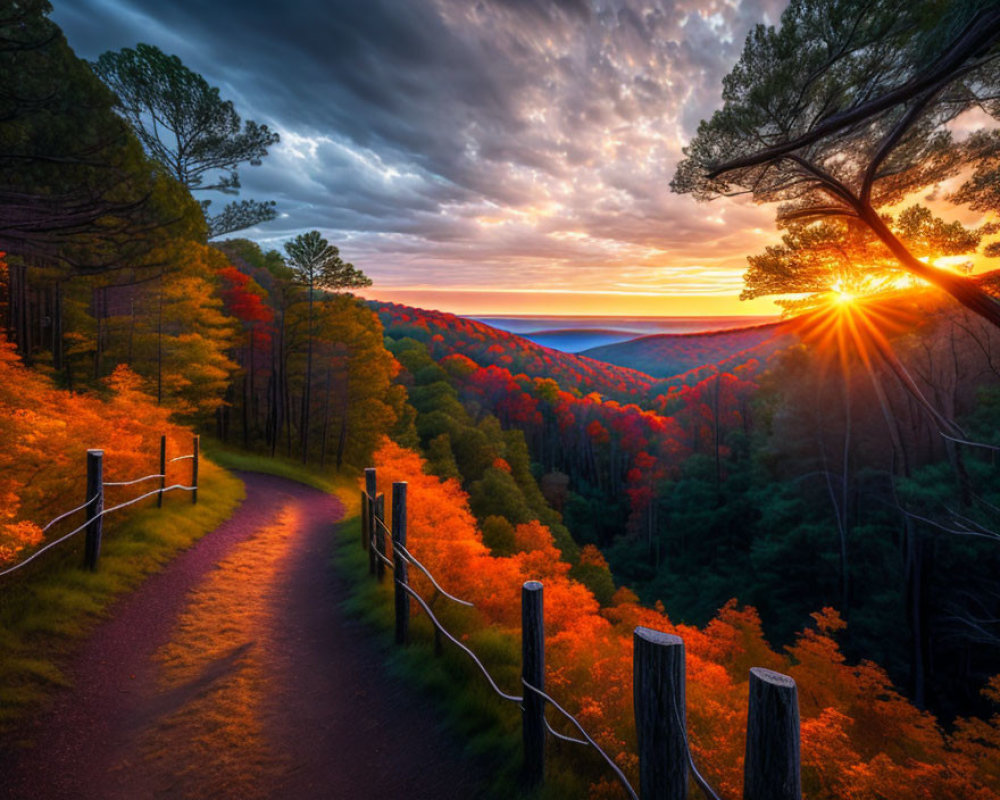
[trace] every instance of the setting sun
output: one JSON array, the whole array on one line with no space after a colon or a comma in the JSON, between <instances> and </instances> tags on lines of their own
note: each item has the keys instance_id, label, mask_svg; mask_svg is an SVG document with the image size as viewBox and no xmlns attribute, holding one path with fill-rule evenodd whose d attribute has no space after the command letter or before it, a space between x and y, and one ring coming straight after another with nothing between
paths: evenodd
<instances>
[{"instance_id":1,"label":"setting sun","mask_svg":"<svg viewBox=\"0 0 1000 800\"><path fill-rule=\"evenodd\" d=\"M838 281L833 285L834 298L835 302L841 304L847 304L852 303L855 299L855 294L847 289L844 285L842 281Z\"/></svg>"}]
</instances>

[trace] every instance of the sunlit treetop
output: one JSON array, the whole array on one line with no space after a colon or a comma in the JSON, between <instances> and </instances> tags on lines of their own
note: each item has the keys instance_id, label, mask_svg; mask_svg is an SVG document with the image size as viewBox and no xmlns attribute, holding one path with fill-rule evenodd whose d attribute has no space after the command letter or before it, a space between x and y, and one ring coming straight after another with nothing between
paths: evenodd
<instances>
[{"instance_id":1,"label":"sunlit treetop","mask_svg":"<svg viewBox=\"0 0 1000 800\"><path fill-rule=\"evenodd\" d=\"M976 174L951 198L982 210L997 208L996 176L1000 161L1000 136L982 133L966 142L957 141L949 126L961 113L975 108L1000 119L1000 4L975 0L867 0L793 0L782 15L780 27L757 26L748 36L742 56L723 84L723 107L700 125L671 184L674 191L693 194L699 201L747 193L759 202L777 202L779 223L849 220L867 228L885 247L900 267L942 288L976 312L1000 326L1000 306L969 279L925 264L882 216L882 210L973 165Z\"/></svg>"},{"instance_id":2,"label":"sunlit treetop","mask_svg":"<svg viewBox=\"0 0 1000 800\"><path fill-rule=\"evenodd\" d=\"M868 226L851 217L831 217L817 221L805 219L783 222L782 244L767 247L763 253L748 257L748 269L744 276L745 286L741 300L773 295L796 294L802 297L775 301L788 313L795 313L826 304L832 300L842 303L847 296L854 298L911 287L918 281L898 260ZM895 218L885 214L882 219L915 257L932 265L940 258L974 254L982 241L983 230L967 228L958 222L948 223L932 214L925 206L915 205L905 209Z\"/></svg>"}]
</instances>

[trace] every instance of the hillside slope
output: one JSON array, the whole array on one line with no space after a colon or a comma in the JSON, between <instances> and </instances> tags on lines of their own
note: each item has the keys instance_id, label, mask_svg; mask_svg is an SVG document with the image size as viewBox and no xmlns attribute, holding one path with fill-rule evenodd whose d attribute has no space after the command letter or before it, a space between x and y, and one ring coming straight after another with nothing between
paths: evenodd
<instances>
[{"instance_id":1,"label":"hillside slope","mask_svg":"<svg viewBox=\"0 0 1000 800\"><path fill-rule=\"evenodd\" d=\"M655 381L643 372L546 347L519 336L474 320L439 311L422 309L391 303L369 301L369 306L379 315L387 335L393 338L411 337L425 343L436 360L452 354L463 355L482 367L497 366L528 377L551 378L564 390L577 389L584 393L597 392L624 402L637 402L646 397Z\"/></svg>"}]
</instances>

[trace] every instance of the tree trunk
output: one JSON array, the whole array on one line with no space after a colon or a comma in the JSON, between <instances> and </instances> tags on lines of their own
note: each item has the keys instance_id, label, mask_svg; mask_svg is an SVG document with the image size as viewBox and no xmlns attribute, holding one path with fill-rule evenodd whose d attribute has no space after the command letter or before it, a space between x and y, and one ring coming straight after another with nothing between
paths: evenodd
<instances>
[{"instance_id":1,"label":"tree trunk","mask_svg":"<svg viewBox=\"0 0 1000 800\"><path fill-rule=\"evenodd\" d=\"M283 310L279 315L279 322L277 335L273 341L272 350L273 367L269 382L269 440L271 456L275 456L285 415L283 386L286 367L286 358L284 342L285 328L285 318Z\"/></svg>"},{"instance_id":2,"label":"tree trunk","mask_svg":"<svg viewBox=\"0 0 1000 800\"><path fill-rule=\"evenodd\" d=\"M311 281L308 288L308 322L307 345L307 360L305 382L302 401L302 409L300 427L302 458L303 464L307 463L308 457L309 433L311 394L312 370L313 338L312 322L313 318L313 286Z\"/></svg>"},{"instance_id":3,"label":"tree trunk","mask_svg":"<svg viewBox=\"0 0 1000 800\"><path fill-rule=\"evenodd\" d=\"M57 280L54 287L52 318L52 346L53 368L55 372L61 371L64 365L63 350L62 321L62 285L61 281Z\"/></svg>"},{"instance_id":4,"label":"tree trunk","mask_svg":"<svg viewBox=\"0 0 1000 800\"><path fill-rule=\"evenodd\" d=\"M717 507L721 507L723 503L721 489L721 469L720 446L720 387L721 373L717 372L714 384L714 406L713 410L714 422L714 440L715 474L716 502Z\"/></svg>"},{"instance_id":5,"label":"tree trunk","mask_svg":"<svg viewBox=\"0 0 1000 800\"><path fill-rule=\"evenodd\" d=\"M134 358L134 336L136 320L135 307L135 300L134 297L130 300L130 320L127 351L127 363L131 368ZM133 270L130 280L135 282L135 274Z\"/></svg>"},{"instance_id":6,"label":"tree trunk","mask_svg":"<svg viewBox=\"0 0 1000 800\"><path fill-rule=\"evenodd\" d=\"M844 375L845 423L842 461L841 513L842 521L840 528L841 598L842 607L841 612L845 619L849 617L850 581L848 550L848 539L850 527L849 507L850 467L850 452L852 428L852 410L849 360L845 360Z\"/></svg>"},{"instance_id":7,"label":"tree trunk","mask_svg":"<svg viewBox=\"0 0 1000 800\"><path fill-rule=\"evenodd\" d=\"M907 270L950 294L953 298L976 314L1000 328L1000 303L981 289L974 281L956 274L930 266L917 259L893 233L871 205L859 205L858 210L861 218L887 247Z\"/></svg>"},{"instance_id":8,"label":"tree trunk","mask_svg":"<svg viewBox=\"0 0 1000 800\"><path fill-rule=\"evenodd\" d=\"M104 287L99 287L94 294L94 302L96 322L95 347L93 370L93 377L95 382L101 377L102 371L103 339L103 326L105 290Z\"/></svg>"},{"instance_id":9,"label":"tree trunk","mask_svg":"<svg viewBox=\"0 0 1000 800\"><path fill-rule=\"evenodd\" d=\"M907 518L905 522L905 554L906 598L911 634L911 688L915 705L921 709L925 709L926 663L926 637L924 619L924 560L922 542L911 520Z\"/></svg>"},{"instance_id":10,"label":"tree trunk","mask_svg":"<svg viewBox=\"0 0 1000 800\"><path fill-rule=\"evenodd\" d=\"M277 408L278 404L276 386L276 372L273 372L269 378L267 388L267 408L265 428L266 443L269 448L271 457L275 457L277 442L277 431L278 427Z\"/></svg>"},{"instance_id":11,"label":"tree trunk","mask_svg":"<svg viewBox=\"0 0 1000 800\"><path fill-rule=\"evenodd\" d=\"M324 408L324 414L321 443L321 469L325 467L325 462L327 454L327 446L330 417L331 374L331 369L328 364L326 376L326 392Z\"/></svg>"},{"instance_id":12,"label":"tree trunk","mask_svg":"<svg viewBox=\"0 0 1000 800\"><path fill-rule=\"evenodd\" d=\"M293 456L292 433L292 402L288 377L287 360L285 366L282 372L282 384L281 388L283 395L282 407L284 411L285 421L286 451L287 457L291 458Z\"/></svg>"},{"instance_id":13,"label":"tree trunk","mask_svg":"<svg viewBox=\"0 0 1000 800\"><path fill-rule=\"evenodd\" d=\"M29 321L27 279L27 267L22 264L9 266L10 297L9 302L9 310L10 324L14 342L25 366L31 364Z\"/></svg>"},{"instance_id":14,"label":"tree trunk","mask_svg":"<svg viewBox=\"0 0 1000 800\"><path fill-rule=\"evenodd\" d=\"M244 448L249 448L249 384L247 374L245 370L242 379L242 404L241 413L242 439Z\"/></svg>"},{"instance_id":15,"label":"tree trunk","mask_svg":"<svg viewBox=\"0 0 1000 800\"><path fill-rule=\"evenodd\" d=\"M255 335L254 325L251 324L250 330L249 369L249 405L250 421L253 428L256 431L258 427L257 406L255 388Z\"/></svg>"},{"instance_id":16,"label":"tree trunk","mask_svg":"<svg viewBox=\"0 0 1000 800\"><path fill-rule=\"evenodd\" d=\"M349 374L347 366L345 362L345 368L342 395L340 410L341 421L336 456L336 467L338 472L340 471L343 463L343 459L346 447L347 427L347 413L349 405L349 399L348 395L349 387Z\"/></svg>"},{"instance_id":17,"label":"tree trunk","mask_svg":"<svg viewBox=\"0 0 1000 800\"><path fill-rule=\"evenodd\" d=\"M157 405L162 405L162 339L163 317L163 272L161 268L158 284L158 310L157 333Z\"/></svg>"}]
</instances>

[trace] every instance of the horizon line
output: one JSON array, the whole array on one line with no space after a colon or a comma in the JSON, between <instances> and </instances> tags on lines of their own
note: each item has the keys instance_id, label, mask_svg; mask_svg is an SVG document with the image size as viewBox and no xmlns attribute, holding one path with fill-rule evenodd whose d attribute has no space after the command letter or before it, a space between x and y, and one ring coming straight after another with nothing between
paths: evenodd
<instances>
[{"instance_id":1,"label":"horizon line","mask_svg":"<svg viewBox=\"0 0 1000 800\"><path fill-rule=\"evenodd\" d=\"M647 319L651 320L662 319L745 319L756 318L763 319L780 318L780 314L666 314L659 315L615 314L543 314L501 313L441 312L464 317L516 319L631 319L638 320Z\"/></svg>"}]
</instances>

